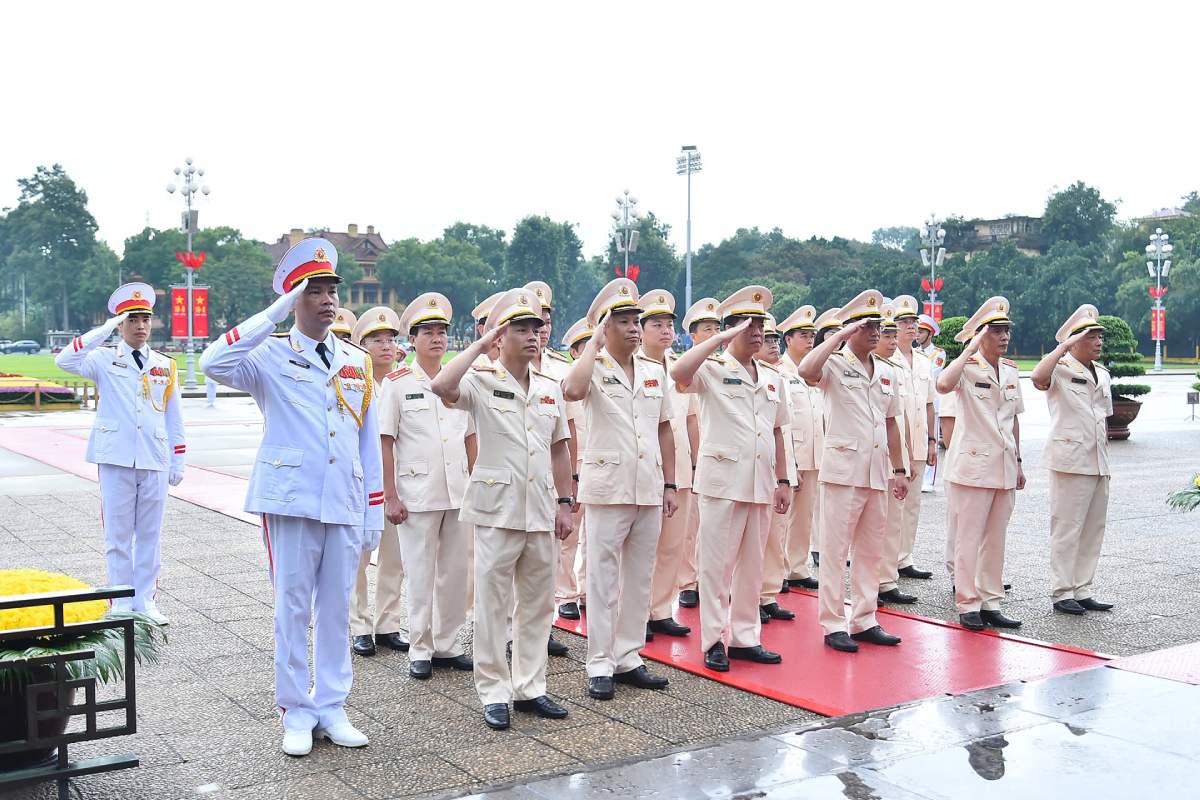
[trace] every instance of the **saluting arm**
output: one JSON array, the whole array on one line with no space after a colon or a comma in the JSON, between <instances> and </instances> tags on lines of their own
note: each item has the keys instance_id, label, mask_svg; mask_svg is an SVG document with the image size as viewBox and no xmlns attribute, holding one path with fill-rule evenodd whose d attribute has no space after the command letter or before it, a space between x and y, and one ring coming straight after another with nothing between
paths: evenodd
<instances>
[{"instance_id":1,"label":"saluting arm","mask_svg":"<svg viewBox=\"0 0 1200 800\"><path fill-rule=\"evenodd\" d=\"M606 317L585 345L580 356L574 363L562 382L562 389L565 400L575 402L583 400L587 395L593 375L596 358L600 345L604 341L610 317Z\"/></svg>"},{"instance_id":2,"label":"saluting arm","mask_svg":"<svg viewBox=\"0 0 1200 800\"><path fill-rule=\"evenodd\" d=\"M506 323L487 332L448 362L431 381L431 391L441 399L446 406L453 407L459 398L461 382L476 359L490 349L492 342L508 327Z\"/></svg>"},{"instance_id":3,"label":"saluting arm","mask_svg":"<svg viewBox=\"0 0 1200 800\"><path fill-rule=\"evenodd\" d=\"M960 356L946 366L937 379L936 386L938 392L944 394L952 393L959 383L966 364L979 348L982 341L982 336L977 334L966 346Z\"/></svg>"},{"instance_id":4,"label":"saluting arm","mask_svg":"<svg viewBox=\"0 0 1200 800\"><path fill-rule=\"evenodd\" d=\"M724 330L685 352L676 362L670 371L670 377L681 390L690 386L696 374L706 359L727 343L740 334L749 327L752 318L748 318L736 327Z\"/></svg>"},{"instance_id":5,"label":"saluting arm","mask_svg":"<svg viewBox=\"0 0 1200 800\"><path fill-rule=\"evenodd\" d=\"M825 339L822 343L805 355L797 367L798 374L811 386L815 386L819 384L825 362L837 350L841 343L851 336L864 322L859 321L841 329Z\"/></svg>"},{"instance_id":6,"label":"saluting arm","mask_svg":"<svg viewBox=\"0 0 1200 800\"><path fill-rule=\"evenodd\" d=\"M258 380L258 367L249 357L253 351L273 333L276 327L285 320L308 283L307 279L286 294L280 297L266 309L233 328L208 345L200 359L200 368L208 378L236 389L251 392L256 388Z\"/></svg>"},{"instance_id":7,"label":"saluting arm","mask_svg":"<svg viewBox=\"0 0 1200 800\"><path fill-rule=\"evenodd\" d=\"M108 320L101 325L74 339L55 356L55 364L63 370L96 382L99 371L97 364L89 357L95 349L106 341L121 322L127 317L129 313L123 313Z\"/></svg>"}]
</instances>

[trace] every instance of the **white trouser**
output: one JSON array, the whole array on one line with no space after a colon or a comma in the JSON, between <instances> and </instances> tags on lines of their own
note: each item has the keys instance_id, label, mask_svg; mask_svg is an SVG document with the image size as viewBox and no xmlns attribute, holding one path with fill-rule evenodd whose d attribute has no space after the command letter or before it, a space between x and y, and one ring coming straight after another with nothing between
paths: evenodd
<instances>
[{"instance_id":1,"label":"white trouser","mask_svg":"<svg viewBox=\"0 0 1200 800\"><path fill-rule=\"evenodd\" d=\"M161 530L168 488L168 472L159 470L146 470L107 464L97 464L102 501L102 522L105 533L105 550L108 584L113 585L130 585L136 590L134 598L120 598L112 601L113 611L145 611L147 603L154 601L161 564Z\"/></svg>"},{"instance_id":2,"label":"white trouser","mask_svg":"<svg viewBox=\"0 0 1200 800\"><path fill-rule=\"evenodd\" d=\"M788 514L786 550L787 558L788 578L797 580L811 577L809 562L811 551L817 550L814 532L816 513L816 503L819 487L817 470L800 470L798 474L799 486L793 494L792 501Z\"/></svg>"},{"instance_id":3,"label":"white trouser","mask_svg":"<svg viewBox=\"0 0 1200 800\"><path fill-rule=\"evenodd\" d=\"M955 532L954 577L957 611L961 614L984 610L997 611L1004 596L1003 579L1003 567L1007 526L1015 505L1016 489L983 488L947 481L947 486L954 485L948 506Z\"/></svg>"},{"instance_id":4,"label":"white trouser","mask_svg":"<svg viewBox=\"0 0 1200 800\"><path fill-rule=\"evenodd\" d=\"M703 653L720 642L728 628L730 646L752 647L760 644L759 596L762 582L763 557L771 510L769 505L734 501L702 495L698 495L699 527L699 578L701 633L701 645Z\"/></svg>"},{"instance_id":5,"label":"white trouser","mask_svg":"<svg viewBox=\"0 0 1200 800\"><path fill-rule=\"evenodd\" d=\"M651 580L663 517L662 506L585 504L584 511L588 529L592 532L587 553L588 564L587 575L589 605L587 610L588 656L586 668L589 677L607 676L635 669L643 663L638 653L645 641Z\"/></svg>"},{"instance_id":6,"label":"white trouser","mask_svg":"<svg viewBox=\"0 0 1200 800\"><path fill-rule=\"evenodd\" d=\"M555 603L560 604L578 602L585 597L584 582L580 549L584 547L585 537L583 522L583 509L581 505L579 511L572 514L573 528L572 533L565 539L558 541L559 556L556 570L555 589Z\"/></svg>"},{"instance_id":7,"label":"white trouser","mask_svg":"<svg viewBox=\"0 0 1200 800\"><path fill-rule=\"evenodd\" d=\"M394 633L402 631L402 589L405 577L405 568L396 526L385 521L377 553L375 599L375 615L371 614L368 593L367 569L370 563L371 551L364 552L358 565L350 614L350 631L352 636Z\"/></svg>"},{"instance_id":8,"label":"white trouser","mask_svg":"<svg viewBox=\"0 0 1200 800\"><path fill-rule=\"evenodd\" d=\"M906 568L914 565L912 553L915 543L922 501L921 494L921 487L922 475L926 470L926 461L913 461L908 494L902 505L902 510L900 538L900 546L898 560L898 568Z\"/></svg>"},{"instance_id":9,"label":"white trouser","mask_svg":"<svg viewBox=\"0 0 1200 800\"><path fill-rule=\"evenodd\" d=\"M547 644L553 620L553 588L558 543L550 532L529 532L476 525L474 538L475 556L475 617L473 641L474 679L477 692L483 705L536 698L546 693ZM512 661L511 672L504 651L508 640L506 619L512 611Z\"/></svg>"},{"instance_id":10,"label":"white trouser","mask_svg":"<svg viewBox=\"0 0 1200 800\"><path fill-rule=\"evenodd\" d=\"M328 524L306 518L267 514L262 519L263 535L275 597L274 625L276 702L282 713L285 729L309 730L346 721L344 705L352 684L351 655L348 644L350 596L356 569L362 555L363 533L360 526ZM308 662L308 628L314 612L312 690Z\"/></svg>"},{"instance_id":11,"label":"white trouser","mask_svg":"<svg viewBox=\"0 0 1200 800\"><path fill-rule=\"evenodd\" d=\"M1092 586L1105 532L1110 480L1109 476L1074 474L1050 470L1051 525L1050 529L1052 588L1053 602L1069 599L1081 600L1092 598Z\"/></svg>"},{"instance_id":12,"label":"white trouser","mask_svg":"<svg viewBox=\"0 0 1200 800\"><path fill-rule=\"evenodd\" d=\"M459 510L454 509L422 512L411 512L405 522L396 527L406 570L410 648L409 659L414 661L457 656L463 654L463 647L457 643L457 636L466 618L468 551L473 525L459 520Z\"/></svg>"},{"instance_id":13,"label":"white trouser","mask_svg":"<svg viewBox=\"0 0 1200 800\"><path fill-rule=\"evenodd\" d=\"M887 502L886 491L821 482L822 541L819 574L819 622L826 634L840 632L858 633L877 625L876 616L880 563L883 541ZM847 622L843 579L846 559L853 550L850 573L850 618Z\"/></svg>"},{"instance_id":14,"label":"white trouser","mask_svg":"<svg viewBox=\"0 0 1200 800\"><path fill-rule=\"evenodd\" d=\"M677 491L678 508L673 516L663 519L655 557L654 570L651 582L650 596L649 619L653 621L671 619L688 539L688 530L695 512L695 495L688 488L682 488Z\"/></svg>"}]
</instances>

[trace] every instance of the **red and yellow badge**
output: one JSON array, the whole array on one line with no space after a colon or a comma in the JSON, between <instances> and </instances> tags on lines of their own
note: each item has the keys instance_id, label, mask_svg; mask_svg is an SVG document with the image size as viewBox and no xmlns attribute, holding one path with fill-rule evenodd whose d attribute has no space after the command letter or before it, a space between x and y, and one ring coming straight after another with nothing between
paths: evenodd
<instances>
[{"instance_id":1,"label":"red and yellow badge","mask_svg":"<svg viewBox=\"0 0 1200 800\"><path fill-rule=\"evenodd\" d=\"M348 365L345 366L339 371L338 376L345 379L360 380L365 380L366 376L365 371L361 368Z\"/></svg>"},{"instance_id":2,"label":"red and yellow badge","mask_svg":"<svg viewBox=\"0 0 1200 800\"><path fill-rule=\"evenodd\" d=\"M772 392L776 392L776 388L774 384L768 384L767 387L768 391Z\"/></svg>"},{"instance_id":3,"label":"red and yellow badge","mask_svg":"<svg viewBox=\"0 0 1200 800\"><path fill-rule=\"evenodd\" d=\"M546 395L543 395L540 399L540 404L556 405L556 401L554 397Z\"/></svg>"},{"instance_id":4,"label":"red and yellow badge","mask_svg":"<svg viewBox=\"0 0 1200 800\"><path fill-rule=\"evenodd\" d=\"M881 377L881 381L880 379L881 384L885 385L889 385L891 384L891 380L889 378L885 377Z\"/></svg>"},{"instance_id":5,"label":"red and yellow badge","mask_svg":"<svg viewBox=\"0 0 1200 800\"><path fill-rule=\"evenodd\" d=\"M649 388L655 388L659 387L660 383L657 379L646 379L644 382L644 387Z\"/></svg>"}]
</instances>

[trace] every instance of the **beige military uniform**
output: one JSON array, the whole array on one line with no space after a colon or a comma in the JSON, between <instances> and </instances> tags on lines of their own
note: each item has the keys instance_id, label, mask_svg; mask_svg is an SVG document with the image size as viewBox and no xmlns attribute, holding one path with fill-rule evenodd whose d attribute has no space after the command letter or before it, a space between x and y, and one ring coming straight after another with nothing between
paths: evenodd
<instances>
[{"instance_id":1,"label":"beige military uniform","mask_svg":"<svg viewBox=\"0 0 1200 800\"><path fill-rule=\"evenodd\" d=\"M856 633L875 627L879 570L887 508L887 491L892 472L889 457L886 420L902 415L894 369L884 360L872 354L873 372L869 377L863 363L847 348L826 359L818 386L823 393L826 430L818 477L820 482L823 536L819 574L819 621L826 635L841 631ZM850 616L847 622L843 585L844 564L852 548L853 554L850 577Z\"/></svg>"},{"instance_id":2,"label":"beige military uniform","mask_svg":"<svg viewBox=\"0 0 1200 800\"><path fill-rule=\"evenodd\" d=\"M949 512L953 487L949 482L944 480L943 483L947 506L945 562L948 575L953 583L956 534L952 518ZM939 436L941 436L941 425L939 421L943 418L956 419L957 410L955 393L943 394L936 392L936 385L935 392L939 400L937 413L939 422ZM947 448L941 455L941 471L944 475L949 468L950 460L950 452ZM945 442L948 448L950 442Z\"/></svg>"},{"instance_id":3,"label":"beige military uniform","mask_svg":"<svg viewBox=\"0 0 1200 800\"><path fill-rule=\"evenodd\" d=\"M776 486L774 430L788 423L782 376L774 367L757 360L757 380L731 356L711 356L701 365L689 386L680 389L698 396L701 443L693 489L698 496L699 536L699 578L702 651L706 651L721 641L727 628L731 647L752 647L760 644L759 598L762 581L762 559L768 533L770 507Z\"/></svg>"},{"instance_id":4,"label":"beige military uniform","mask_svg":"<svg viewBox=\"0 0 1200 800\"><path fill-rule=\"evenodd\" d=\"M965 364L959 383L954 389L956 416L955 432L947 454L946 482L954 485L948 496L948 513L956 534L954 568L957 607L960 614L985 610L998 610L1003 594L1003 563L1007 525L1014 506L1018 472L1017 451L1014 430L1017 415L1024 411L1017 366L1009 359L1000 359L998 373L977 353Z\"/></svg>"},{"instance_id":5,"label":"beige military uniform","mask_svg":"<svg viewBox=\"0 0 1200 800\"><path fill-rule=\"evenodd\" d=\"M464 496L461 519L475 525L475 620L473 646L475 685L483 705L535 698L545 694L546 642L552 625L552 600L556 547L553 533L556 508L550 453L552 444L569 438L564 402L557 382L531 369L528 393L498 362L491 368L472 368L459 386L460 395L454 406L471 414L480 450ZM508 611L513 610L511 675L505 656ZM514 578L517 604L513 611Z\"/></svg>"},{"instance_id":6,"label":"beige military uniform","mask_svg":"<svg viewBox=\"0 0 1200 800\"><path fill-rule=\"evenodd\" d=\"M898 588L898 560L901 547L903 519L905 514L906 499L902 501L889 491L886 495L886 511L880 560L879 593ZM901 461L909 466L914 458L910 442L911 430L910 406L905 395L911 395L912 389L908 383L912 374L895 358L883 360L892 370L895 393L899 402L901 413L897 418L902 454ZM904 477L911 481L913 474L910 467L905 466L908 471ZM894 356L899 357L898 351Z\"/></svg>"},{"instance_id":7,"label":"beige military uniform","mask_svg":"<svg viewBox=\"0 0 1200 800\"><path fill-rule=\"evenodd\" d=\"M788 531L790 514L770 514L767 540L764 550L762 587L760 593L760 605L765 606L775 602L789 571L787 545ZM799 484L791 425L791 421L794 415L791 400L793 392L790 381L794 374L790 375L786 372L788 363L786 355L774 366L779 370L781 383L780 387L782 400L786 408L788 423L782 426L787 476L790 486L795 487Z\"/></svg>"},{"instance_id":8,"label":"beige military uniform","mask_svg":"<svg viewBox=\"0 0 1200 800\"><path fill-rule=\"evenodd\" d=\"M587 676L609 676L642 666L638 651L644 643L652 571L663 517L664 477L658 435L659 423L670 422L671 409L666 389L666 374L661 363L639 353L633 356L633 381L604 348L597 353L591 381L581 402L588 436L582 447L578 501L583 507L586 527L592 532L587 553L588 637Z\"/></svg>"},{"instance_id":9,"label":"beige military uniform","mask_svg":"<svg viewBox=\"0 0 1200 800\"><path fill-rule=\"evenodd\" d=\"M687 413L682 424L685 436L689 436L689 450L694 468L690 470L692 487L689 498L689 511L686 525L679 570L676 578L678 591L698 589L699 529L698 493L695 487L695 473L699 463L699 452L691 452L690 437L688 433L688 418L694 418L699 432L699 404L696 395L690 393L687 397Z\"/></svg>"},{"instance_id":10,"label":"beige military uniform","mask_svg":"<svg viewBox=\"0 0 1200 800\"><path fill-rule=\"evenodd\" d=\"M808 564L811 551L817 549L813 534L816 520L816 500L818 496L818 472L824 447L824 402L821 390L808 384L798 376L798 367L786 353L782 363L782 371L790 402L790 419L789 430L797 474L797 487L788 516L788 532L786 546L788 579L812 578Z\"/></svg>"},{"instance_id":11,"label":"beige military uniform","mask_svg":"<svg viewBox=\"0 0 1200 800\"><path fill-rule=\"evenodd\" d=\"M1111 473L1109 463L1106 419L1113 413L1110 375L1104 367L1094 363L1095 374L1068 352L1054 368L1046 396L1051 418L1049 439L1042 455L1042 463L1050 472L1052 598L1054 602L1069 599L1082 600L1092 597L1092 587L1105 531Z\"/></svg>"},{"instance_id":12,"label":"beige military uniform","mask_svg":"<svg viewBox=\"0 0 1200 800\"><path fill-rule=\"evenodd\" d=\"M695 517L695 500L692 491L692 466L694 462L687 430L687 421L694 396L680 393L668 379L666 389L671 412L672 431L675 448L675 482L677 486L677 510L673 516L663 519L651 584L649 620L664 620L672 617L676 593L680 587L679 579L686 563L690 562L694 573L695 551L695 537L690 538L690 556L687 550L689 543L689 528ZM665 366L667 373L679 358L668 351Z\"/></svg>"},{"instance_id":13,"label":"beige military uniform","mask_svg":"<svg viewBox=\"0 0 1200 800\"><path fill-rule=\"evenodd\" d=\"M409 657L412 661L457 656L464 652L456 640L466 616L468 573L471 526L458 517L467 483L465 440L469 416L463 411L446 408L430 390L431 379L416 362L387 375L382 393L380 433L393 437L396 491L409 512L407 520L397 527L400 545L407 571L410 646Z\"/></svg>"},{"instance_id":14,"label":"beige military uniform","mask_svg":"<svg viewBox=\"0 0 1200 800\"><path fill-rule=\"evenodd\" d=\"M584 536L581 523L583 515L581 509L576 515L575 524L570 536L557 542L558 554L556 568L554 602L559 604L584 600L583 556L587 550L580 551ZM560 384L569 372L572 362L568 357L548 348L542 351L540 371ZM582 441L580 403L568 401L565 406L568 423L574 423L578 450ZM574 464L573 468L578 475L579 464Z\"/></svg>"}]
</instances>

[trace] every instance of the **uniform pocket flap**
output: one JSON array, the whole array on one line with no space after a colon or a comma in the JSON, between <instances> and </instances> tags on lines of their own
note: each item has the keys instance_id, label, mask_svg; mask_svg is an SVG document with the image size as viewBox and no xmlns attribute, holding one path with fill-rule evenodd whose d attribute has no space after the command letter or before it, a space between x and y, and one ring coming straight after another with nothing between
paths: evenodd
<instances>
[{"instance_id":1,"label":"uniform pocket flap","mask_svg":"<svg viewBox=\"0 0 1200 800\"><path fill-rule=\"evenodd\" d=\"M718 461L731 461L735 462L739 460L739 455L736 449L728 448L724 448L713 446L702 446L701 451L701 455L712 458Z\"/></svg>"},{"instance_id":2,"label":"uniform pocket flap","mask_svg":"<svg viewBox=\"0 0 1200 800\"><path fill-rule=\"evenodd\" d=\"M471 474L471 481L474 483L482 483L489 486L497 484L502 484L507 485L511 483L511 470L507 468L498 468L482 467L476 466L474 470Z\"/></svg>"},{"instance_id":3,"label":"uniform pocket flap","mask_svg":"<svg viewBox=\"0 0 1200 800\"><path fill-rule=\"evenodd\" d=\"M848 451L858 451L858 443L857 439L849 437L826 436L825 441L825 448Z\"/></svg>"},{"instance_id":4,"label":"uniform pocket flap","mask_svg":"<svg viewBox=\"0 0 1200 800\"><path fill-rule=\"evenodd\" d=\"M423 461L400 464L396 464L396 471L398 476L411 476L428 474L428 462Z\"/></svg>"},{"instance_id":5,"label":"uniform pocket flap","mask_svg":"<svg viewBox=\"0 0 1200 800\"><path fill-rule=\"evenodd\" d=\"M620 464L620 455L619 451L604 450L590 450L584 452L582 457L583 463L597 465L616 465Z\"/></svg>"},{"instance_id":6,"label":"uniform pocket flap","mask_svg":"<svg viewBox=\"0 0 1200 800\"><path fill-rule=\"evenodd\" d=\"M298 449L272 446L267 446L260 449L258 456L258 461L276 467L297 467L301 465L304 451Z\"/></svg>"},{"instance_id":7,"label":"uniform pocket flap","mask_svg":"<svg viewBox=\"0 0 1200 800\"><path fill-rule=\"evenodd\" d=\"M961 452L972 456L983 457L988 457L991 453L990 445L984 443L976 442L964 441Z\"/></svg>"},{"instance_id":8,"label":"uniform pocket flap","mask_svg":"<svg viewBox=\"0 0 1200 800\"><path fill-rule=\"evenodd\" d=\"M105 421L103 422L98 422L97 427L99 431L106 433L116 432L120 425L116 422L109 422Z\"/></svg>"}]
</instances>

